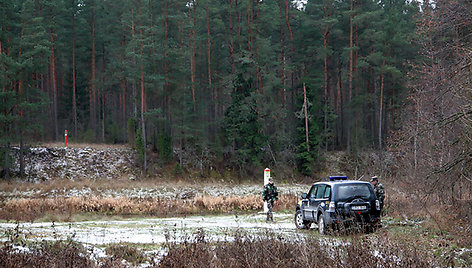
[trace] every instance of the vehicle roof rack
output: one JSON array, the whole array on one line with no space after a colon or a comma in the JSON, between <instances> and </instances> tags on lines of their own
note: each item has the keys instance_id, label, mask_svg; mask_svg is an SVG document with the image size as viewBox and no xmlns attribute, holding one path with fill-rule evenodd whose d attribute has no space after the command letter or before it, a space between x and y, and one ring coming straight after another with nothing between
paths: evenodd
<instances>
[{"instance_id":1,"label":"vehicle roof rack","mask_svg":"<svg viewBox=\"0 0 472 268\"><path fill-rule=\"evenodd\" d=\"M329 181L346 180L347 180L347 176L330 176L329 179Z\"/></svg>"}]
</instances>

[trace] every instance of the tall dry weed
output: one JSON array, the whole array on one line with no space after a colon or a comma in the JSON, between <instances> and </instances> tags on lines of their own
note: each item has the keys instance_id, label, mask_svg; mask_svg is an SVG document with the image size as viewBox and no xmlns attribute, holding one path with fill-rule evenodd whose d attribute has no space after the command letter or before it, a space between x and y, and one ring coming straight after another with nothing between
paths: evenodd
<instances>
[{"instance_id":1,"label":"tall dry weed","mask_svg":"<svg viewBox=\"0 0 472 268\"><path fill-rule=\"evenodd\" d=\"M0 204L0 219L13 220L32 221L50 214L67 215L68 218L79 213L93 213L107 215L133 215L156 216L167 216L186 215L200 213L225 213L237 211L245 211L249 212L254 211L261 210L263 205L260 196L254 195L247 196L199 196L192 199L166 198L148 198L110 197L71 197L49 198L28 198L12 199ZM274 210L293 209L296 203L296 198L290 195L281 195L279 200L275 205Z\"/></svg>"},{"instance_id":2,"label":"tall dry weed","mask_svg":"<svg viewBox=\"0 0 472 268\"><path fill-rule=\"evenodd\" d=\"M449 262L445 259L437 258L429 251L418 248L411 244L399 244L386 235L377 239L366 239L355 236L348 240L344 240L331 244L325 240L314 237L298 237L290 239L270 231L263 234L254 234L237 232L223 241L212 241L206 238L204 231L200 231L192 237L185 237L184 242L168 242L164 245L168 248L168 252L159 263L159 267L260 267L337 267L428 267L435 266L442 267Z\"/></svg>"},{"instance_id":3,"label":"tall dry weed","mask_svg":"<svg viewBox=\"0 0 472 268\"><path fill-rule=\"evenodd\" d=\"M95 267L96 265L91 259L88 252L78 243L71 241L57 241L53 242L43 241L38 245L32 246L26 251L18 249L9 244L5 243L1 249L0 247L0 267L10 268L31 267L50 267L54 268L71 267Z\"/></svg>"}]
</instances>

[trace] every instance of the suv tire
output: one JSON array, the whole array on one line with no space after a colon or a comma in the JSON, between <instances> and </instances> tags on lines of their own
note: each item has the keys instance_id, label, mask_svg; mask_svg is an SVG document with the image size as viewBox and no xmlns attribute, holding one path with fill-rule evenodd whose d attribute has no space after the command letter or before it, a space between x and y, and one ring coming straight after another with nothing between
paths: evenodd
<instances>
[{"instance_id":1,"label":"suv tire","mask_svg":"<svg viewBox=\"0 0 472 268\"><path fill-rule=\"evenodd\" d=\"M328 226L327 226L325 218L323 214L320 214L318 218L318 229L320 234L323 235L327 235L329 230L328 231Z\"/></svg>"},{"instance_id":2,"label":"suv tire","mask_svg":"<svg viewBox=\"0 0 472 268\"><path fill-rule=\"evenodd\" d=\"M297 210L299 211L296 211L294 219L295 223L297 229L309 229L311 226L311 222L303 220L303 216L301 210Z\"/></svg>"}]
</instances>

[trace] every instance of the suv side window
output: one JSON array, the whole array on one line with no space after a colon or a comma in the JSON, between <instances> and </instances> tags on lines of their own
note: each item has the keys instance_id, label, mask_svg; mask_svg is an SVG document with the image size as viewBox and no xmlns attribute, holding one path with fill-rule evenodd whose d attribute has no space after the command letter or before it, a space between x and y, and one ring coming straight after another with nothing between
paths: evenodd
<instances>
[{"instance_id":1,"label":"suv side window","mask_svg":"<svg viewBox=\"0 0 472 268\"><path fill-rule=\"evenodd\" d=\"M313 185L308 193L308 198L313 197L315 197L316 192L318 185Z\"/></svg>"},{"instance_id":2,"label":"suv side window","mask_svg":"<svg viewBox=\"0 0 472 268\"><path fill-rule=\"evenodd\" d=\"M316 199L322 199L324 197L324 193L325 191L326 185L319 185L318 188L318 190L316 194Z\"/></svg>"},{"instance_id":3,"label":"suv side window","mask_svg":"<svg viewBox=\"0 0 472 268\"><path fill-rule=\"evenodd\" d=\"M324 193L324 198L326 199L330 198L331 194L331 187L329 186L327 186Z\"/></svg>"}]
</instances>

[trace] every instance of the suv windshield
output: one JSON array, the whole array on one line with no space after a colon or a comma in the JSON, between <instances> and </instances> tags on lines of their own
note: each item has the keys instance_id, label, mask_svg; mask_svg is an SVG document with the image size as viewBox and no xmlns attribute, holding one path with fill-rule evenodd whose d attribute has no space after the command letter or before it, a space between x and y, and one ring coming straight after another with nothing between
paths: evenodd
<instances>
[{"instance_id":1,"label":"suv windshield","mask_svg":"<svg viewBox=\"0 0 472 268\"><path fill-rule=\"evenodd\" d=\"M351 199L356 198L370 199L371 197L371 192L369 188L369 185L365 184L347 184L343 185L339 185L337 188L337 196L338 201L347 201Z\"/></svg>"}]
</instances>

